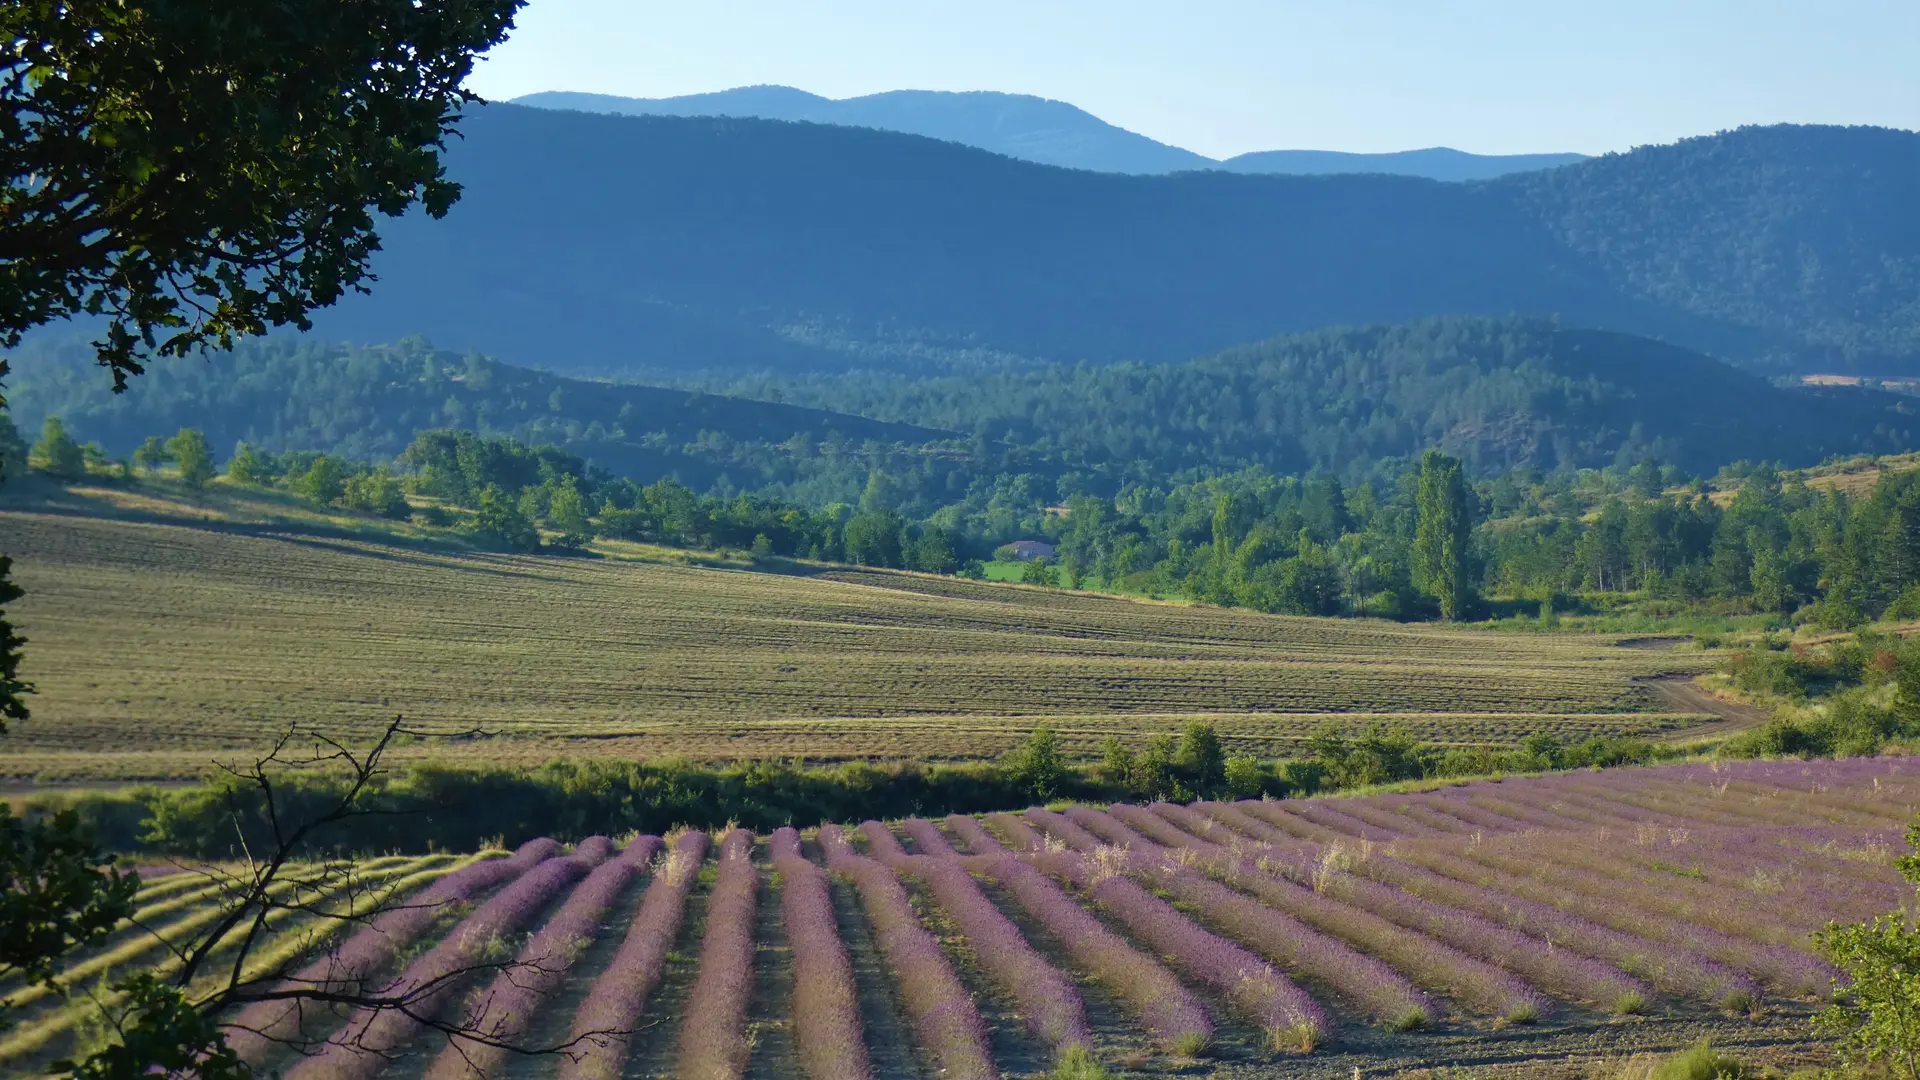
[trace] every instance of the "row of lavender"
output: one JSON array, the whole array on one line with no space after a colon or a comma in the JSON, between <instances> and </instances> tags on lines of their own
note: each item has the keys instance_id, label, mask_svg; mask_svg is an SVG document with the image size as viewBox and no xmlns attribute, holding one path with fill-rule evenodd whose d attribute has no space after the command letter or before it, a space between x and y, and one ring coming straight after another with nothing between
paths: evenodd
<instances>
[{"instance_id":1,"label":"row of lavender","mask_svg":"<svg viewBox=\"0 0 1920 1080\"><path fill-rule=\"evenodd\" d=\"M1765 996L1816 997L1834 974L1806 947L1809 932L1831 918L1854 919L1899 905L1903 889L1887 863L1920 794L1920 772L1900 760L1653 770L1479 784L1428 793L1358 799L1030 810L1026 813L819 830L823 871L791 828L774 833L767 847L795 972L790 1014L800 1071L811 1077L871 1076L858 991L834 906L833 877L857 900L919 1047L942 1076L990 1078L999 1074L969 978L1011 1003L1036 1041L1064 1059L1093 1050L1080 984L1091 980L1171 1055L1203 1054L1227 1021L1257 1032L1272 1052L1310 1052L1334 1034L1330 1010L1409 1030L1460 1018L1526 1024L1575 1006L1632 1014L1664 995L1727 1009L1753 1009ZM626 936L573 1019L565 1080L610 1080L623 1074L649 999L662 981L711 840L691 831L668 843L644 836L620 851L598 837L565 854L548 840L450 875L296 979L317 985L371 987L408 1007L343 1016L304 1016L284 1006L261 1006L235 1018L235 1045L256 1065L304 1039L320 1050L292 1068L293 1080L368 1080L453 1025L484 1036L440 1045L425 1067L430 1080L494 1075L511 1045L524 1041L625 890L648 879ZM676 1075L719 1080L746 1073L759 889L771 878L754 864L755 837L737 829L720 838L692 991L678 1035ZM490 986L464 977L503 941L519 941L560 901ZM395 961L432 937L452 910L467 916L394 976ZM929 913L966 943L957 954L930 930Z\"/></svg>"}]
</instances>

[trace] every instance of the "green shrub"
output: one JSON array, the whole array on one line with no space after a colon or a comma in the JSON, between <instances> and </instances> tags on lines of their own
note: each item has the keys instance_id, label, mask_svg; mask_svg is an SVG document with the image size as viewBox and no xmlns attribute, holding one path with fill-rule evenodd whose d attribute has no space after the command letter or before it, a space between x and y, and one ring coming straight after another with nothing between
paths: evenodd
<instances>
[{"instance_id":1,"label":"green shrub","mask_svg":"<svg viewBox=\"0 0 1920 1080\"><path fill-rule=\"evenodd\" d=\"M1648 1074L1648 1080L1734 1080L1745 1075L1745 1068L1737 1059L1714 1049L1709 1042L1704 1040L1688 1049L1673 1055L1658 1063Z\"/></svg>"},{"instance_id":2,"label":"green shrub","mask_svg":"<svg viewBox=\"0 0 1920 1080\"><path fill-rule=\"evenodd\" d=\"M1883 617L1889 621L1907 621L1920 620L1920 582L1908 586L1890 603L1883 613Z\"/></svg>"}]
</instances>

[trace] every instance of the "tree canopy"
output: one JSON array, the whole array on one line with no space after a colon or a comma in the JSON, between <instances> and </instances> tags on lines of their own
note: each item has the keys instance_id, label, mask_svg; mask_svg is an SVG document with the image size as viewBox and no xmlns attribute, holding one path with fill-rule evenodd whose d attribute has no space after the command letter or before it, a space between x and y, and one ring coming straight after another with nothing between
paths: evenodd
<instances>
[{"instance_id":1,"label":"tree canopy","mask_svg":"<svg viewBox=\"0 0 1920 1080\"><path fill-rule=\"evenodd\" d=\"M440 218L460 195L438 158L464 107L477 99L462 86L477 53L502 40L523 0L293 0L273 4L100 0L18 0L0 9L0 343L12 345L31 327L83 313L104 320L97 356L120 387L150 353L177 355L288 323L305 329L309 312L365 285L369 255L378 247L372 212L395 217L416 204Z\"/></svg>"}]
</instances>

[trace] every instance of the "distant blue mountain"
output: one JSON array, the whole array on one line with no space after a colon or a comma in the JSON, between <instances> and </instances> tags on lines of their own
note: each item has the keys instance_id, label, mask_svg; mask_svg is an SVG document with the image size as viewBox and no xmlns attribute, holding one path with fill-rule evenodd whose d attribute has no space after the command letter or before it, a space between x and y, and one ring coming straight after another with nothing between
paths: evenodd
<instances>
[{"instance_id":1,"label":"distant blue mountain","mask_svg":"<svg viewBox=\"0 0 1920 1080\"><path fill-rule=\"evenodd\" d=\"M515 104L589 112L640 115L713 116L813 122L916 134L962 144L1037 163L1104 172L1155 174L1215 167L1211 159L1112 125L1070 104L1034 96L991 92L949 92L901 90L837 101L785 86L753 86L711 93L659 99L639 99L587 93L544 92L513 99Z\"/></svg>"},{"instance_id":2,"label":"distant blue mountain","mask_svg":"<svg viewBox=\"0 0 1920 1080\"><path fill-rule=\"evenodd\" d=\"M1554 153L1507 155L1479 155L1443 147L1387 153L1367 154L1314 150L1278 150L1246 153L1223 161L1219 167L1233 172L1275 174L1316 175L1366 173L1417 176L1446 181L1490 180L1506 174L1555 168L1584 161L1587 156L1575 153Z\"/></svg>"},{"instance_id":3,"label":"distant blue mountain","mask_svg":"<svg viewBox=\"0 0 1920 1080\"><path fill-rule=\"evenodd\" d=\"M1441 147L1385 154L1356 154L1331 151L1285 150L1248 153L1223 162L1114 126L1070 104L1033 96L984 91L952 92L906 90L835 100L790 87L763 85L679 97L648 99L558 91L534 93L513 100L520 105L606 114L741 117L855 126L920 135L968 145L1026 161L1102 172L1153 174L1209 169L1248 173L1291 174L1370 173L1417 176L1450 181L1491 178L1510 173L1556 167L1585 159L1577 154L1486 156Z\"/></svg>"}]
</instances>

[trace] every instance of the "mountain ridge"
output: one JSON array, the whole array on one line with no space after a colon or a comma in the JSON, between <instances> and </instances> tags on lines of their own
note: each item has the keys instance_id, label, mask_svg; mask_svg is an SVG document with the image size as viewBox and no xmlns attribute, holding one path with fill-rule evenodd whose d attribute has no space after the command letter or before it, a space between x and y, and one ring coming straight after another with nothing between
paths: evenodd
<instances>
[{"instance_id":1,"label":"mountain ridge","mask_svg":"<svg viewBox=\"0 0 1920 1080\"><path fill-rule=\"evenodd\" d=\"M1204 169L1311 176L1341 172L1420 176L1443 180L1485 179L1517 171L1554 167L1585 159L1579 154L1482 155L1440 147L1377 154L1287 149L1253 152L1219 160L1116 126L1070 103L1030 95L988 91L897 90L836 100L792 87L768 84L666 98L639 98L569 91L542 91L513 98L514 105L620 115L712 116L821 123L865 127L942 139L1037 163L1099 171L1149 175Z\"/></svg>"},{"instance_id":2,"label":"mountain ridge","mask_svg":"<svg viewBox=\"0 0 1920 1080\"><path fill-rule=\"evenodd\" d=\"M1177 360L1281 333L1460 314L1560 316L1570 324L1656 337L1767 371L1920 371L1920 250L1920 215L1897 196L1920 185L1920 135L1877 129L1753 128L1555 170L1458 185L1397 176L1251 176L1217 171L1136 177L1039 166L956 144L864 128L734 119L611 116L494 105L471 112L446 164L466 194L442 222L413 215L381 226L380 287L317 316L325 337L390 342L412 334L558 372L636 378L717 369L800 372L870 367L949 371L1053 361ZM1870 217L1850 216L1854 190L1875 191Z\"/></svg>"}]
</instances>

